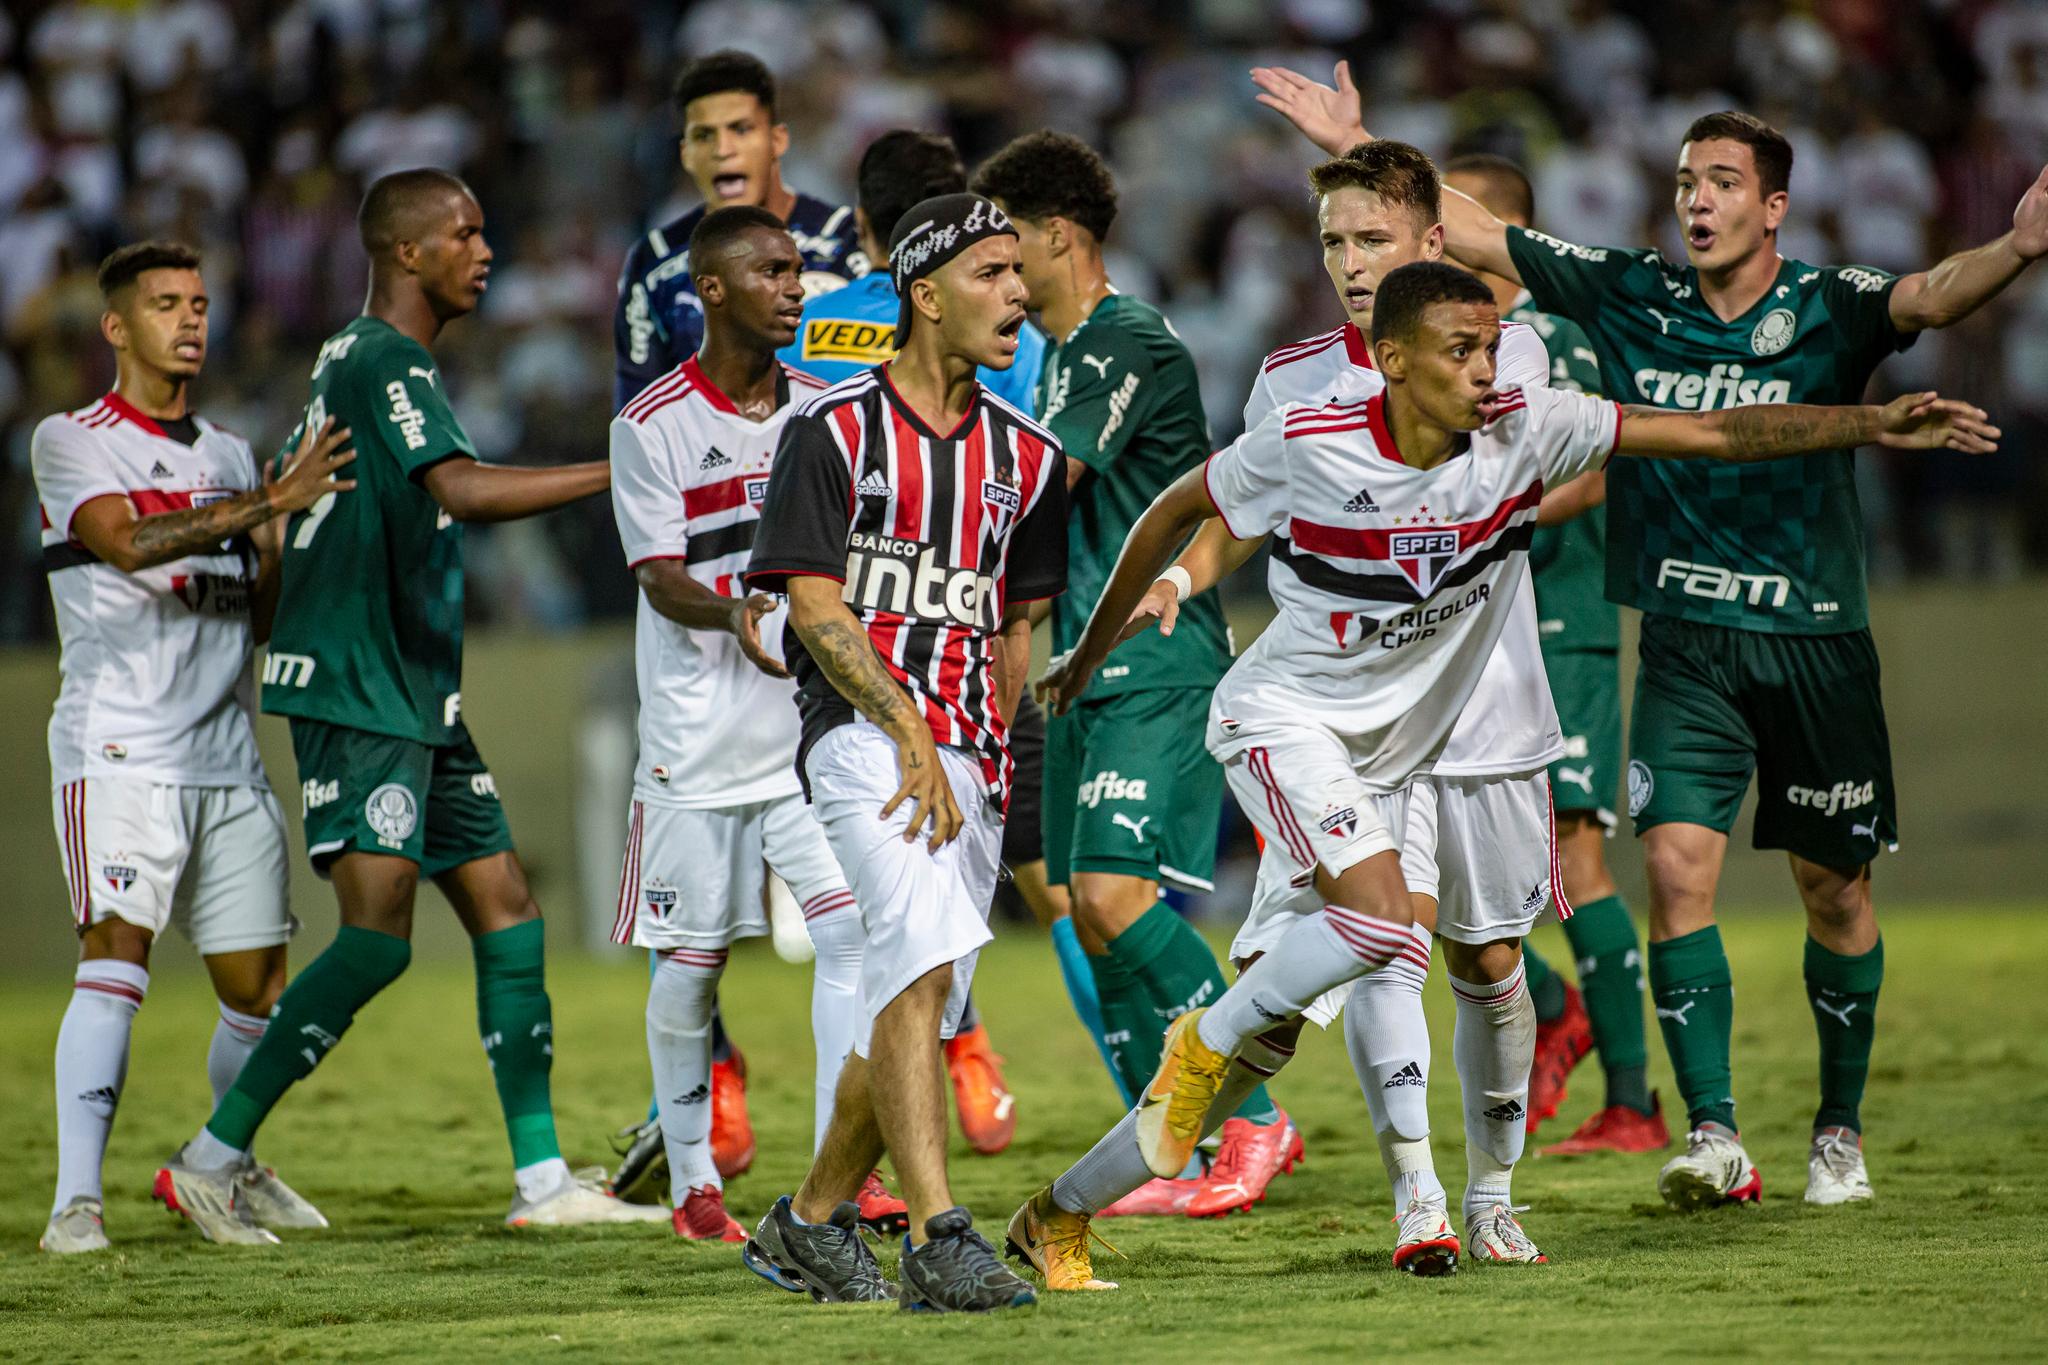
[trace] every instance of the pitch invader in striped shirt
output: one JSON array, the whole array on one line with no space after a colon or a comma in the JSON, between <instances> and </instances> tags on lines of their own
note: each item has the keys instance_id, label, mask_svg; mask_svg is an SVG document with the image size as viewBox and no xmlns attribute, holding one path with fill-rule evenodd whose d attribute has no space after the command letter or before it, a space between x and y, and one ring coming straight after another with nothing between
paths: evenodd
<instances>
[{"instance_id":1,"label":"pitch invader in striped shirt","mask_svg":"<svg viewBox=\"0 0 2048 1365\"><path fill-rule=\"evenodd\" d=\"M1216 690L1207 739L1248 819L1294 863L1293 882L1316 890L1290 929L1213 1005L1184 1014L1169 1031L1160 1067L1137 1107L1068 1172L1017 1211L1009 1235L1058 1288L1100 1289L1086 1258L1088 1214L1153 1175L1177 1173L1196 1144L1248 1091L1290 1061L1301 1014L1327 992L1382 969L1411 943L1412 907L1400 860L1408 784L1437 758L1476 686L1526 576L1527 548L1544 490L1602 466L1613 453L1750 462L1871 441L1899 448L1991 450L1997 434L1976 408L1916 393L1882 408L1773 405L1697 414L1627 407L1564 391L1495 389L1500 324L1493 294L1478 278L1440 262L1417 262L1387 274L1375 296L1372 356L1388 387L1365 403L1284 404L1205 466L1179 479L1139 521L1075 651L1046 676L1039 693L1058 711L1072 702L1121 637L1158 619L1143 601L1155 588L1178 596L1214 585L1216 561L1167 561L1213 515L1239 539L1276 536L1268 584L1280 613ZM1491 981L1519 975L1519 941L1507 939L1477 954ZM1366 479L1375 495L1368 505L1356 493Z\"/></svg>"},{"instance_id":2,"label":"pitch invader in striped shirt","mask_svg":"<svg viewBox=\"0 0 2048 1365\"><path fill-rule=\"evenodd\" d=\"M729 946L735 939L766 934L763 862L791 887L815 951L812 1019L816 1057L814 1144L823 1137L841 1065L851 1045L864 931L852 893L801 791L794 767L798 729L788 671L776 656L787 611L780 600L742 587L778 438L794 399L823 390L824 383L776 361L775 350L792 339L802 306L801 257L787 229L766 209L736 206L707 214L689 238L689 255L704 313L704 341L696 355L650 385L611 423L612 498L625 554L641 589L636 628L639 750L614 939L658 953L647 1001L647 1033L678 1234L694 1240L743 1241L745 1232L724 1209L722 1178L711 1153L711 1017ZM864 1224L878 1232L903 1230L906 1208L871 1174L858 1196Z\"/></svg>"},{"instance_id":3,"label":"pitch invader in striped shirt","mask_svg":"<svg viewBox=\"0 0 2048 1365\"><path fill-rule=\"evenodd\" d=\"M900 298L896 358L799 404L781 438L747 580L752 587L787 590L803 727L797 764L868 926L857 1035L822 1148L800 1190L777 1201L747 1245L747 1264L777 1285L827 1299L899 1297L857 1235L852 1196L886 1149L902 1182L913 1218L899 1270L904 1305L931 1311L989 1310L1033 1303L1032 1289L1005 1268L948 1191L944 1065L933 1040L956 1032L999 871L1002 817L1012 772L1006 732L1028 669L1030 605L1065 589L1065 456L1049 432L975 383L975 367L1013 364L1026 301L1016 231L994 203L973 194L949 194L914 205L890 234L891 264Z\"/></svg>"}]
</instances>

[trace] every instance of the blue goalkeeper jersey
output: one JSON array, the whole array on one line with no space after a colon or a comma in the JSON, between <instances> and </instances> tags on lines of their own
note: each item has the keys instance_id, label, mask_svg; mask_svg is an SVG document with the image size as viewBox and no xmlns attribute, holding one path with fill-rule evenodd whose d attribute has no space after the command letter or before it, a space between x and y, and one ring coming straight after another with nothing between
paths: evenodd
<instances>
[{"instance_id":1,"label":"blue goalkeeper jersey","mask_svg":"<svg viewBox=\"0 0 2048 1365\"><path fill-rule=\"evenodd\" d=\"M898 296L887 271L877 270L838 290L807 298L796 341L778 353L785 363L833 384L890 359L895 355L894 334L899 308ZM1026 413L1032 413L1034 392L1046 349L1045 335L1028 321L1019 336L1019 347L1012 365L1006 370L981 369L977 378L984 388Z\"/></svg>"}]
</instances>

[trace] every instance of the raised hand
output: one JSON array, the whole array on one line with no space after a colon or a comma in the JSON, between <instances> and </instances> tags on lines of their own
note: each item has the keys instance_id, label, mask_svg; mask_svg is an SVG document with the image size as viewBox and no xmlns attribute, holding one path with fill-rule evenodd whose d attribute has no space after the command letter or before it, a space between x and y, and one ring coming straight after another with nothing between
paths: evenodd
<instances>
[{"instance_id":1,"label":"raised hand","mask_svg":"<svg viewBox=\"0 0 2048 1365\"><path fill-rule=\"evenodd\" d=\"M317 430L307 424L298 444L282 472L270 481L271 502L277 512L288 513L304 510L331 493L353 489L356 485L354 480L337 479L334 473L357 457L348 447L349 429L337 426L334 418L328 417Z\"/></svg>"},{"instance_id":2,"label":"raised hand","mask_svg":"<svg viewBox=\"0 0 2048 1365\"><path fill-rule=\"evenodd\" d=\"M1884 406L1881 412L1879 445L1900 449L1947 449L1969 453L1990 453L1996 451L2001 429L1989 424L1987 412L1961 401L1941 399L1933 391L1902 395Z\"/></svg>"},{"instance_id":3,"label":"raised hand","mask_svg":"<svg viewBox=\"0 0 2048 1365\"><path fill-rule=\"evenodd\" d=\"M1254 67L1250 74L1259 91L1257 101L1281 113L1312 143L1331 156L1341 156L1352 147L1371 139L1362 124L1361 101L1346 61L1339 61L1333 71L1333 85L1327 87L1285 67Z\"/></svg>"},{"instance_id":4,"label":"raised hand","mask_svg":"<svg viewBox=\"0 0 2048 1365\"><path fill-rule=\"evenodd\" d=\"M744 657L758 669L771 677L788 678L790 673L783 663L767 650L760 637L758 621L776 608L776 600L768 594L756 593L735 602L733 607L732 632L738 641Z\"/></svg>"},{"instance_id":5,"label":"raised hand","mask_svg":"<svg viewBox=\"0 0 2048 1365\"><path fill-rule=\"evenodd\" d=\"M2023 195L2014 212L2012 242L2014 248L2023 259L2031 261L2048 253L2048 168L2044 168L2041 174Z\"/></svg>"}]
</instances>

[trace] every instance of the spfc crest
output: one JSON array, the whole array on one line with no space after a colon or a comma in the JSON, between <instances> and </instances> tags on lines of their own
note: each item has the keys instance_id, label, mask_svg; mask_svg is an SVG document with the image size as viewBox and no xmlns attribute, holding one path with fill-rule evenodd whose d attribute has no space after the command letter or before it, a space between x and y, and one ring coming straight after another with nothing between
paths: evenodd
<instances>
[{"instance_id":1,"label":"spfc crest","mask_svg":"<svg viewBox=\"0 0 2048 1365\"><path fill-rule=\"evenodd\" d=\"M1422 596L1427 598L1434 592L1441 578L1456 558L1459 548L1459 536L1457 530L1438 530L1395 532L1389 536L1389 556Z\"/></svg>"}]
</instances>

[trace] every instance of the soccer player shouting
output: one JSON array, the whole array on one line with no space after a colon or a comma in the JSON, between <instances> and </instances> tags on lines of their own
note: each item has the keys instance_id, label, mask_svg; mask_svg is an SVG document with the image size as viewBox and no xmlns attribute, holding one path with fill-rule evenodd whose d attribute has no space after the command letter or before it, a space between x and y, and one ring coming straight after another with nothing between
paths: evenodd
<instances>
[{"instance_id":1,"label":"soccer player shouting","mask_svg":"<svg viewBox=\"0 0 2048 1365\"><path fill-rule=\"evenodd\" d=\"M356 490L322 497L286 524L277 622L264 672L264 709L288 717L302 784L309 857L334 886L342 920L333 944L296 976L278 1001L271 1027L199 1133L157 1174L156 1195L211 1240L248 1240L235 1176L261 1123L288 1089L311 1072L367 1004L408 966L414 901L422 876L437 883L472 940L477 976L477 1019L511 1145L516 1193L506 1220L511 1225L661 1220L662 1211L623 1204L573 1176L557 1145L549 1082L554 1040L543 966L543 925L515 851L495 786L460 712L464 524L527 517L606 490L610 468L604 461L542 469L482 464L449 405L429 346L448 323L475 310L485 290L491 262L480 205L456 176L426 168L384 176L370 187L359 214L360 237L371 264L365 313L323 344L313 366L305 427L319 430L331 416L354 431Z\"/></svg>"},{"instance_id":2,"label":"soccer player shouting","mask_svg":"<svg viewBox=\"0 0 2048 1365\"><path fill-rule=\"evenodd\" d=\"M43 556L62 644L60 692L49 730L55 816L81 956L56 1046L58 1189L41 1248L58 1255L106 1249L100 1167L125 1080L133 1020L147 992L152 945L174 923L202 954L221 1006L206 1065L218 1101L264 1033L286 973L286 944L298 925L288 911L285 830L252 734L251 645L268 634L277 591L279 517L354 486L336 473L351 461L344 430L307 425L283 475L266 484L246 440L194 414L190 394L206 359L209 304L196 251L173 242L136 242L101 263L102 333L116 354L116 388L89 408L44 419L31 438L31 464L42 515ZM235 1173L252 1241L262 1227L325 1227L325 1219L266 1168L246 1158Z\"/></svg>"},{"instance_id":3,"label":"soccer player shouting","mask_svg":"<svg viewBox=\"0 0 2048 1365\"><path fill-rule=\"evenodd\" d=\"M1324 993L1383 968L1409 946L1413 912L1399 861L1407 784L1438 755L1499 639L1525 575L1527 541L1544 491L1601 465L1614 453L1753 461L1875 440L1903 448L1990 449L1997 434L1971 406L1913 394L1881 409L1774 405L1692 415L1628 407L1552 389L1496 390L1499 319L1491 290L1471 274L1436 261L1394 270L1379 283L1373 321L1373 358L1387 389L1362 403L1282 406L1200 470L1181 477L1138 522L1077 648L1049 672L1040 689L1057 714L1076 699L1122 635L1157 618L1139 607L1146 596L1210 587L1218 568L1212 555L1161 574L1187 536L1213 514L1238 538L1275 535L1269 585L1280 614L1216 690L1207 737L1243 810L1316 900L1287 899L1296 921L1216 1004L1185 1014L1168 1033L1161 1065L1140 1104L1078 1163L1016 1212L1009 1241L1060 1289L1101 1289L1087 1257L1088 1215L1152 1175L1173 1172L1242 1094L1290 1060L1301 1014ZM1455 978L1503 987L1521 977L1517 940L1471 945L1445 940ZM1374 490L1370 508L1356 498L1362 480Z\"/></svg>"},{"instance_id":4,"label":"soccer player shouting","mask_svg":"<svg viewBox=\"0 0 2048 1365\"><path fill-rule=\"evenodd\" d=\"M1761 1177L1738 1136L1730 1059L1734 990L1714 916L1714 897L1732 826L1753 774L1758 778L1754 846L1785 849L1808 922L1803 971L1819 1043L1821 1092L1810 1141L1806 1201L1827 1206L1871 1198L1860 1119L1884 957L1872 894L1871 861L1896 841L1896 797L1874 645L1868 630L1863 538L1849 447L1774 468L1735 470L1697 465L1620 466L1609 488L1607 596L1644 611L1628 773L1629 810L1644 841L1651 898L1650 988L1688 1112L1688 1149L1661 1170L1659 1193L1680 1209L1760 1197ZM1674 206L1686 239L1684 264L1650 250L1579 246L1504 222L1464 195L1446 197L1446 251L1459 262L1527 286L1537 307L1575 319L1591 338L1609 392L1676 409L1712 410L1773 401L1855 401L1878 365L1926 328L1951 326L1994 296L2048 250L2048 169L2019 200L2010 233L1903 278L1865 267L1819 267L1779 256L1776 234L1788 211L1793 147L1754 116L1725 111L1694 120L1677 152ZM1348 69L1340 63L1334 89L1278 68L1254 71L1261 95L1319 145L1348 147L1366 139Z\"/></svg>"},{"instance_id":5,"label":"soccer player shouting","mask_svg":"<svg viewBox=\"0 0 2048 1365\"><path fill-rule=\"evenodd\" d=\"M776 350L794 337L803 300L798 249L778 219L762 208L714 209L692 231L688 251L705 317L703 346L628 405L611 426L612 496L625 554L641 589L636 629L639 751L614 940L656 950L661 959L648 989L647 1030L678 1235L741 1242L746 1234L724 1209L722 1178L711 1151L711 1013L729 946L737 938L765 934L763 860L794 889L815 954L812 1017L816 1057L814 1146L823 1137L841 1064L850 1048L864 932L847 883L801 793L794 763L798 729L788 672L777 656L786 614L777 599L740 587L790 402L827 386L776 361ZM905 1208L871 1175L860 1195L864 1223L879 1230L902 1230Z\"/></svg>"},{"instance_id":6,"label":"soccer player shouting","mask_svg":"<svg viewBox=\"0 0 2048 1365\"><path fill-rule=\"evenodd\" d=\"M1005 734L1028 668L1029 605L1065 588L1065 464L1055 438L975 383L975 366L1008 364L1026 315L1015 228L993 203L957 193L918 203L892 230L889 257L901 300L897 357L799 404L782 435L748 574L749 586L788 592L803 725L797 764L868 927L854 1055L846 1062L826 1140L799 1191L776 1201L745 1248L748 1266L780 1286L830 1300L896 1297L857 1233L853 1193L888 1151L912 1214L899 1269L903 1306L934 1311L987 1310L1033 1303L1031 1288L1004 1268L947 1188L944 1037L955 1033L998 875L1003 796L1012 775Z\"/></svg>"}]
</instances>

